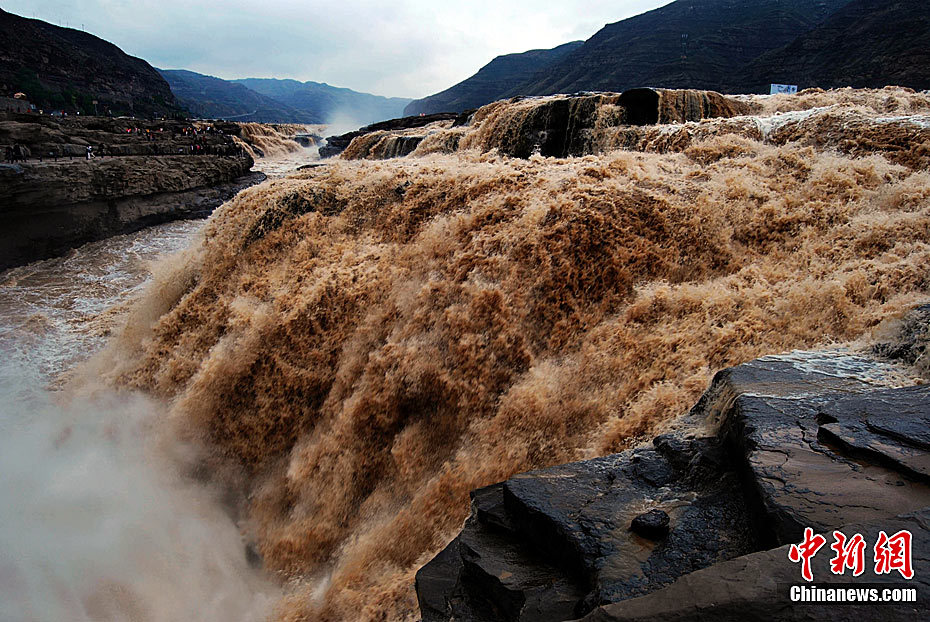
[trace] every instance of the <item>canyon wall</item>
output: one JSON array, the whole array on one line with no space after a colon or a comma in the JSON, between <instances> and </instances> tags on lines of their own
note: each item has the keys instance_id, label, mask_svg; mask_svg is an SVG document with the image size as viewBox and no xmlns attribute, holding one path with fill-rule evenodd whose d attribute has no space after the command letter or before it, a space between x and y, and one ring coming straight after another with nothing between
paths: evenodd
<instances>
[{"instance_id":1,"label":"canyon wall","mask_svg":"<svg viewBox=\"0 0 930 622\"><path fill-rule=\"evenodd\" d=\"M265 178L259 173L251 174L252 159L246 156L152 156L144 158L120 157L37 163L0 164L0 224L5 233L0 246L0 269L60 254L81 244L167 221L183 218L202 218L242 189Z\"/></svg>"},{"instance_id":2,"label":"canyon wall","mask_svg":"<svg viewBox=\"0 0 930 622\"><path fill-rule=\"evenodd\" d=\"M859 577L829 571L824 552L814 565L816 587L861 587L865 584L928 589L930 496L926 425L930 418L930 375L907 364L924 355L930 323L930 305L914 311L890 342L859 349L843 348L768 356L719 372L696 405L651 442L611 456L525 473L472 493L472 512L461 533L417 574L417 591L423 622L446 622L451 620L560 622L583 617L585 621L655 620L849 620L864 614L875 620L898 620L930 611L925 601L894 604L848 603L839 611L827 605L791 603L789 587L803 582L800 565L789 560L788 546L802 541L807 528L833 542L831 530L866 535L870 554L880 531L914 530L914 581L873 572L874 564ZM897 362L880 356L893 353Z\"/></svg>"},{"instance_id":3,"label":"canyon wall","mask_svg":"<svg viewBox=\"0 0 930 622\"><path fill-rule=\"evenodd\" d=\"M80 244L177 218L204 217L240 189L264 179L260 174L251 174L253 139L271 149L285 143L284 139L261 137L262 130L246 125L230 124L218 125L168 120L153 121L80 116L54 117L45 115L0 113L0 144L6 159L0 166L0 224L5 232L0 248L0 269L63 253ZM94 158L86 158L89 147Z\"/></svg>"}]
</instances>

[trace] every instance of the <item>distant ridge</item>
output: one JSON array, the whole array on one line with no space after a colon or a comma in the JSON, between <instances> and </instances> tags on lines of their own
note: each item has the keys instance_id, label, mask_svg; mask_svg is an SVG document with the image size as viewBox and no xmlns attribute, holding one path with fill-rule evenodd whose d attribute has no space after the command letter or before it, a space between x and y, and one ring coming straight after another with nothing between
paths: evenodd
<instances>
[{"instance_id":1,"label":"distant ridge","mask_svg":"<svg viewBox=\"0 0 930 622\"><path fill-rule=\"evenodd\" d=\"M356 127L401 116L405 105L412 100L401 98L388 98L315 82L301 82L289 79L255 78L227 80L186 70L159 70L168 81L178 100L196 116L207 118L225 118L239 121L348 124Z\"/></svg>"},{"instance_id":2,"label":"distant ridge","mask_svg":"<svg viewBox=\"0 0 930 622\"><path fill-rule=\"evenodd\" d=\"M166 79L177 99L194 117L217 119L230 119L238 121L304 123L320 123L320 116L294 109L276 100L256 92L241 84L186 70L170 70L158 69L159 73Z\"/></svg>"},{"instance_id":3,"label":"distant ridge","mask_svg":"<svg viewBox=\"0 0 930 622\"><path fill-rule=\"evenodd\" d=\"M91 114L96 110L93 101L97 100L96 109L101 115L108 111L113 115L128 114L147 117L182 113L166 81L146 61L126 54L114 44L82 31L57 26L35 19L28 19L0 10L0 86L5 96L17 91L24 92L31 103L42 109Z\"/></svg>"},{"instance_id":4,"label":"distant ridge","mask_svg":"<svg viewBox=\"0 0 930 622\"><path fill-rule=\"evenodd\" d=\"M575 41L550 49L531 50L526 52L498 56L471 77L439 93L411 102L404 110L404 115L432 114L442 112L458 112L482 106L501 98L517 84L530 79L539 72L583 45L584 41Z\"/></svg>"},{"instance_id":5,"label":"distant ridge","mask_svg":"<svg viewBox=\"0 0 930 622\"><path fill-rule=\"evenodd\" d=\"M642 86L720 91L726 93L765 93L773 82L832 88L844 86L877 87L894 84L919 89L930 88L930 11L923 0L677 0L659 8L606 26L581 44L575 43L556 48L497 57L473 76L444 91L416 101L406 108L408 115L443 110L456 111L515 96L602 91L620 92ZM514 79L525 67L508 73L507 64L534 53L550 54L532 74ZM510 86L502 90L493 87L510 81Z\"/></svg>"},{"instance_id":6,"label":"distant ridge","mask_svg":"<svg viewBox=\"0 0 930 622\"><path fill-rule=\"evenodd\" d=\"M411 100L407 98L389 98L310 81L302 82L290 79L248 78L233 81L309 116L316 120L311 122L351 125L355 127L402 116L404 108Z\"/></svg>"}]
</instances>

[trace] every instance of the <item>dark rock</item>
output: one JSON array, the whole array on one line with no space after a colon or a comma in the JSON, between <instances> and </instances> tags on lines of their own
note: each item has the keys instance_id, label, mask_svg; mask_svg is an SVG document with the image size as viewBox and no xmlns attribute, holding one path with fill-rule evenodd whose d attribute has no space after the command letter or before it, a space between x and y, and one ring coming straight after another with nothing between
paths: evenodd
<instances>
[{"instance_id":1,"label":"dark rock","mask_svg":"<svg viewBox=\"0 0 930 622\"><path fill-rule=\"evenodd\" d=\"M916 367L918 372L922 373L926 379L930 379L930 305L923 305L913 310L900 320L900 324L892 339L883 340L873 346L872 351L877 356L894 361L899 361Z\"/></svg>"},{"instance_id":2,"label":"dark rock","mask_svg":"<svg viewBox=\"0 0 930 622\"><path fill-rule=\"evenodd\" d=\"M458 539L466 589L470 597L469 601L473 610L486 620L497 621L557 622L573 617L576 604L584 594L576 584L551 565L517 544L511 536L483 528L473 520L466 525Z\"/></svg>"},{"instance_id":3,"label":"dark rock","mask_svg":"<svg viewBox=\"0 0 930 622\"><path fill-rule=\"evenodd\" d=\"M552 49L532 50L521 53L502 55L495 58L471 77L437 94L411 102L404 110L404 115L433 114L439 112L459 112L480 107L505 97L515 84L519 84L533 78L535 74L556 62L582 45L582 40L561 45Z\"/></svg>"},{"instance_id":4,"label":"dark rock","mask_svg":"<svg viewBox=\"0 0 930 622\"><path fill-rule=\"evenodd\" d=\"M653 540L659 540L667 536L669 531L669 515L665 512L661 510L652 510L634 518L630 525L630 530L643 537Z\"/></svg>"},{"instance_id":5,"label":"dark rock","mask_svg":"<svg viewBox=\"0 0 930 622\"><path fill-rule=\"evenodd\" d=\"M858 406L895 395L900 404L909 403L914 410L925 409L926 392L914 389L880 390L879 383L884 367L863 357L840 353L811 353L782 357L767 357L719 373L709 392L731 398L722 431L746 462L753 492L764 508L765 524L778 544L800 541L805 527L823 531L837 525L839 516L845 522L868 522L930 506L930 487L910 479L904 469L890 467L887 460L863 462L861 452L842 446L833 446L820 440L830 435L830 421L857 421L865 412ZM818 416L823 413L831 414L828 420Z\"/></svg>"},{"instance_id":6,"label":"dark rock","mask_svg":"<svg viewBox=\"0 0 930 622\"><path fill-rule=\"evenodd\" d=\"M503 505L502 486L498 484L473 492L472 497L474 515L467 523L460 536L454 540L435 558L416 574L416 589L423 622L457 619L477 622L530 621L534 622L559 621L574 617L575 606L585 593L560 571L516 543L512 526Z\"/></svg>"},{"instance_id":7,"label":"dark rock","mask_svg":"<svg viewBox=\"0 0 930 622\"><path fill-rule=\"evenodd\" d=\"M789 545L748 555L688 574L667 587L647 595L601 607L584 618L584 622L701 622L708 620L727 622L824 620L829 621L867 620L890 621L925 619L930 607L930 507L919 511L867 524L837 525L838 530L847 535L860 533L870 545L877 541L879 530L891 534L905 528L912 533L914 580L906 581L897 573L876 575L867 555L866 571L856 578L848 571L843 575L834 575L828 566L833 553L826 546L812 559L812 571L815 582L803 587L917 589L918 603L815 603L791 602L791 587L807 583L800 577L799 565L788 560ZM824 532L827 542L833 543L832 533Z\"/></svg>"},{"instance_id":8,"label":"dark rock","mask_svg":"<svg viewBox=\"0 0 930 622\"><path fill-rule=\"evenodd\" d=\"M0 245L0 269L58 255L85 243L178 219L203 218L242 189L264 180L264 174L249 172L252 158L204 156L129 158L112 158L4 167L0 168L0 225L4 232Z\"/></svg>"},{"instance_id":9,"label":"dark rock","mask_svg":"<svg viewBox=\"0 0 930 622\"><path fill-rule=\"evenodd\" d=\"M457 551L469 576L480 575L472 557L480 534L486 535L480 557L485 570L505 561L518 567L517 559L529 558L534 560L534 574L524 575L510 567L505 571L520 579L507 585L507 598L491 589L485 580L481 593L494 602L482 604L483 609L505 617L489 619L543 619L526 615L525 611L572 611L578 616L598 604L646 593L670 582L685 573L756 550L735 473L724 470L709 478L678 469L657 450L643 448L599 459L521 475L505 482L473 493L473 518L449 551ZM675 528L662 543L655 543L629 531L630 522L641 513L643 500L648 499L675 522ZM436 602L438 568L452 565L449 552L423 567L416 583L421 602ZM435 620L468 619L463 607L477 608L476 600L468 596L464 574L445 601L460 603ZM680 447L679 464L688 465L702 453L714 451L717 443L711 439L687 439ZM518 616L514 602L523 603ZM552 587L540 591L540 582Z\"/></svg>"},{"instance_id":10,"label":"dark rock","mask_svg":"<svg viewBox=\"0 0 930 622\"><path fill-rule=\"evenodd\" d=\"M458 127L465 126L469 125L473 116L477 109L473 108L474 109L469 109L462 112L455 118L453 122L452 127Z\"/></svg>"},{"instance_id":11,"label":"dark rock","mask_svg":"<svg viewBox=\"0 0 930 622\"><path fill-rule=\"evenodd\" d=\"M506 95L540 95L586 91L620 91L646 85L674 88L722 90L731 85L735 89L728 92L746 92L743 84L734 84L733 75L759 55L786 45L819 24L849 0L794 0L739 2L728 0L678 0L662 7L603 27L581 46L522 84L515 84ZM908 56L900 56L898 63L910 63ZM793 58L785 67L795 66Z\"/></svg>"},{"instance_id":12,"label":"dark rock","mask_svg":"<svg viewBox=\"0 0 930 622\"><path fill-rule=\"evenodd\" d=\"M890 533L906 526L915 534L914 556L919 588L930 579L930 490L927 485L927 429L930 386L905 386L903 368L841 350L769 356L720 372L694 409L651 445L614 455L518 475L500 484L474 491L472 516L461 534L417 575L417 591L425 620L557 620L591 613L585 620L760 620L843 619L865 609L792 603L786 590L801 582L798 565L787 560L788 545L801 541L805 527L826 535L833 529L862 533L872 545L880 528ZM888 575L859 578L832 575L827 567L829 546L815 561L817 583L901 583ZM926 599L916 604L878 607L869 619L899 619L927 610Z\"/></svg>"},{"instance_id":13,"label":"dark rock","mask_svg":"<svg viewBox=\"0 0 930 622\"><path fill-rule=\"evenodd\" d=\"M925 482L930 482L930 396L930 385L875 392L866 395L841 399L823 406L820 414L825 422L819 426L818 440L827 444L832 444L851 455L859 455L872 462L885 465L901 473Z\"/></svg>"},{"instance_id":14,"label":"dark rock","mask_svg":"<svg viewBox=\"0 0 930 622\"><path fill-rule=\"evenodd\" d=\"M464 597L460 593L464 565L459 550L459 540L455 539L426 565L416 573L415 585L422 622L440 622L454 619L457 615L469 619L465 612L472 612Z\"/></svg>"},{"instance_id":15,"label":"dark rock","mask_svg":"<svg viewBox=\"0 0 930 622\"><path fill-rule=\"evenodd\" d=\"M834 13L824 22L785 46L762 55L734 76L735 85L754 93L772 83L790 83L801 87L840 88L844 87L873 88L895 85L921 89L930 88L930 17L924 0L852 0Z\"/></svg>"}]
</instances>

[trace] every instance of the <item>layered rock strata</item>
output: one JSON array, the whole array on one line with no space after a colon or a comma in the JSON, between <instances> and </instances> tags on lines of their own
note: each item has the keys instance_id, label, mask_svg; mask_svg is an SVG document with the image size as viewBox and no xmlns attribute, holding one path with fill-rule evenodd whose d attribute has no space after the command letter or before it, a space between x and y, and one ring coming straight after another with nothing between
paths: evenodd
<instances>
[{"instance_id":1,"label":"layered rock strata","mask_svg":"<svg viewBox=\"0 0 930 622\"><path fill-rule=\"evenodd\" d=\"M175 219L203 217L242 189L265 178L259 173L251 173L253 144L262 139L256 132L255 124L196 124L175 120L148 121L136 119L79 116L53 117L45 115L0 113L0 146L25 153L29 157L0 164L0 225L4 232L0 245L0 269L58 255L84 243ZM94 159L86 158L89 147ZM300 149L296 142L290 141L294 149Z\"/></svg>"},{"instance_id":2,"label":"layered rock strata","mask_svg":"<svg viewBox=\"0 0 930 622\"><path fill-rule=\"evenodd\" d=\"M0 242L0 269L61 254L82 244L176 219L204 217L240 190L264 179L263 174L250 172L253 161L247 156L154 156L149 158L127 157L36 163L0 164L0 226L4 233Z\"/></svg>"}]
</instances>

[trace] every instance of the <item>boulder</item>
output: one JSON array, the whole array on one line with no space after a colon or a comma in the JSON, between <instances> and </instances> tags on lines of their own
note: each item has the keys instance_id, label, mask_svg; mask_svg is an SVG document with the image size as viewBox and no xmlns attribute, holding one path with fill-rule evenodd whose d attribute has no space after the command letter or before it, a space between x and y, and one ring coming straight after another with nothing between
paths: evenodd
<instances>
[{"instance_id":1,"label":"boulder","mask_svg":"<svg viewBox=\"0 0 930 622\"><path fill-rule=\"evenodd\" d=\"M459 537L418 573L416 586L424 621L471 620L750 620L851 619L864 605L834 608L790 601L789 585L802 583L799 565L788 560L788 546L801 541L806 528L829 535L834 528L864 535L871 548L879 532L908 527L915 535L916 588L930 580L930 480L930 434L930 386L917 384L912 368L881 359L874 353L838 349L764 357L720 372L694 408L650 444L610 456L526 473L473 493L472 513ZM827 548L814 560L817 582L850 582L850 587L903 582L900 577L873 574L858 578L833 575L825 565L832 554ZM925 601L875 608L875 619L898 619L927 609ZM920 335L927 329L919 314L901 331ZM895 343L915 343L920 339L903 335Z\"/></svg>"}]
</instances>

